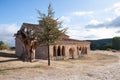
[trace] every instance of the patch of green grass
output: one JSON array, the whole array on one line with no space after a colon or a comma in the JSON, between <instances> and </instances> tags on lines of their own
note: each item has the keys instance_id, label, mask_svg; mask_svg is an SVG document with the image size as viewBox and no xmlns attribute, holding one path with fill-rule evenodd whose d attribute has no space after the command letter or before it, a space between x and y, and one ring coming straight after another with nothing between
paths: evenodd
<instances>
[{"instance_id":1,"label":"patch of green grass","mask_svg":"<svg viewBox=\"0 0 120 80\"><path fill-rule=\"evenodd\" d=\"M7 71L3 70L0 70L0 75L3 74L7 74Z\"/></svg>"}]
</instances>

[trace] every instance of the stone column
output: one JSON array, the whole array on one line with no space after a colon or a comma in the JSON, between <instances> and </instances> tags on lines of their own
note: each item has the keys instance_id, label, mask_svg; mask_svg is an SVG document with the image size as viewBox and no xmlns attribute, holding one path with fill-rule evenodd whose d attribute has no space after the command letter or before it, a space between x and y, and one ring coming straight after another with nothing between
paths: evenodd
<instances>
[{"instance_id":1,"label":"stone column","mask_svg":"<svg viewBox=\"0 0 120 80\"><path fill-rule=\"evenodd\" d=\"M55 46L55 50L56 58L58 56L57 49L58 51L58 46Z\"/></svg>"},{"instance_id":2,"label":"stone column","mask_svg":"<svg viewBox=\"0 0 120 80\"><path fill-rule=\"evenodd\" d=\"M51 45L49 47L50 59L52 59L54 55L54 47L55 46Z\"/></svg>"},{"instance_id":3,"label":"stone column","mask_svg":"<svg viewBox=\"0 0 120 80\"><path fill-rule=\"evenodd\" d=\"M62 46L60 46L60 56L62 56Z\"/></svg>"}]
</instances>

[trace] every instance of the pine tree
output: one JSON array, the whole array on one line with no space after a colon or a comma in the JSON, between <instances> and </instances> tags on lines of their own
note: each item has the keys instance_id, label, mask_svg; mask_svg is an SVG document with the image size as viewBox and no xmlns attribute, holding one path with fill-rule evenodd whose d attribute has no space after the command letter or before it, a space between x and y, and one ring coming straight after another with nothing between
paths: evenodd
<instances>
[{"instance_id":1,"label":"pine tree","mask_svg":"<svg viewBox=\"0 0 120 80\"><path fill-rule=\"evenodd\" d=\"M120 37L115 37L112 39L112 43L113 49L120 50Z\"/></svg>"},{"instance_id":2,"label":"pine tree","mask_svg":"<svg viewBox=\"0 0 120 80\"><path fill-rule=\"evenodd\" d=\"M65 33L66 29L60 29L61 27L61 22L58 21L58 19L54 19L54 13L55 13L52 8L51 4L50 3L48 7L48 11L47 15L43 13L42 13L38 10L37 10L39 14L39 17L37 18L41 19L39 21L40 28L41 26L43 30L41 31L43 32L37 33L38 38L38 42L39 44L43 44L47 46L48 46L48 64L50 67L50 58L49 49L49 45L53 45L57 44L59 40L61 35Z\"/></svg>"}]
</instances>

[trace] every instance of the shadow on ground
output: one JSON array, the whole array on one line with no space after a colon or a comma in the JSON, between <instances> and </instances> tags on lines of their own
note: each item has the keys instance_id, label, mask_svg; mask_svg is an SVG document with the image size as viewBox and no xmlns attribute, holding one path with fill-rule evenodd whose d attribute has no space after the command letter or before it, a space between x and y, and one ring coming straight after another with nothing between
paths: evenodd
<instances>
[{"instance_id":1,"label":"shadow on ground","mask_svg":"<svg viewBox=\"0 0 120 80\"><path fill-rule=\"evenodd\" d=\"M14 54L2 52L0 52L0 57L7 57L12 58L16 58L18 57Z\"/></svg>"},{"instance_id":2,"label":"shadow on ground","mask_svg":"<svg viewBox=\"0 0 120 80\"><path fill-rule=\"evenodd\" d=\"M19 60L15 54L8 53L2 52L0 52L0 57L6 57L10 59L4 60L0 59L0 63L9 62L14 61L18 61Z\"/></svg>"},{"instance_id":3,"label":"shadow on ground","mask_svg":"<svg viewBox=\"0 0 120 80\"><path fill-rule=\"evenodd\" d=\"M8 62L15 61L19 61L21 59L10 59L8 60L0 60L0 63Z\"/></svg>"}]
</instances>

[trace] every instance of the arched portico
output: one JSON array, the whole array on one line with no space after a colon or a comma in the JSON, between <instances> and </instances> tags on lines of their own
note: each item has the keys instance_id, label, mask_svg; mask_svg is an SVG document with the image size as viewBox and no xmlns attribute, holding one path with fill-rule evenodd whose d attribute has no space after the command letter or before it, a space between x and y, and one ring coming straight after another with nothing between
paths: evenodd
<instances>
[{"instance_id":1,"label":"arched portico","mask_svg":"<svg viewBox=\"0 0 120 80\"><path fill-rule=\"evenodd\" d=\"M62 56L65 56L65 46L62 46Z\"/></svg>"},{"instance_id":2,"label":"arched portico","mask_svg":"<svg viewBox=\"0 0 120 80\"><path fill-rule=\"evenodd\" d=\"M69 58L72 58L73 60L74 56L74 50L75 49L71 48L69 50Z\"/></svg>"},{"instance_id":3,"label":"arched portico","mask_svg":"<svg viewBox=\"0 0 120 80\"><path fill-rule=\"evenodd\" d=\"M61 47L59 46L58 45L57 56L61 56Z\"/></svg>"}]
</instances>

